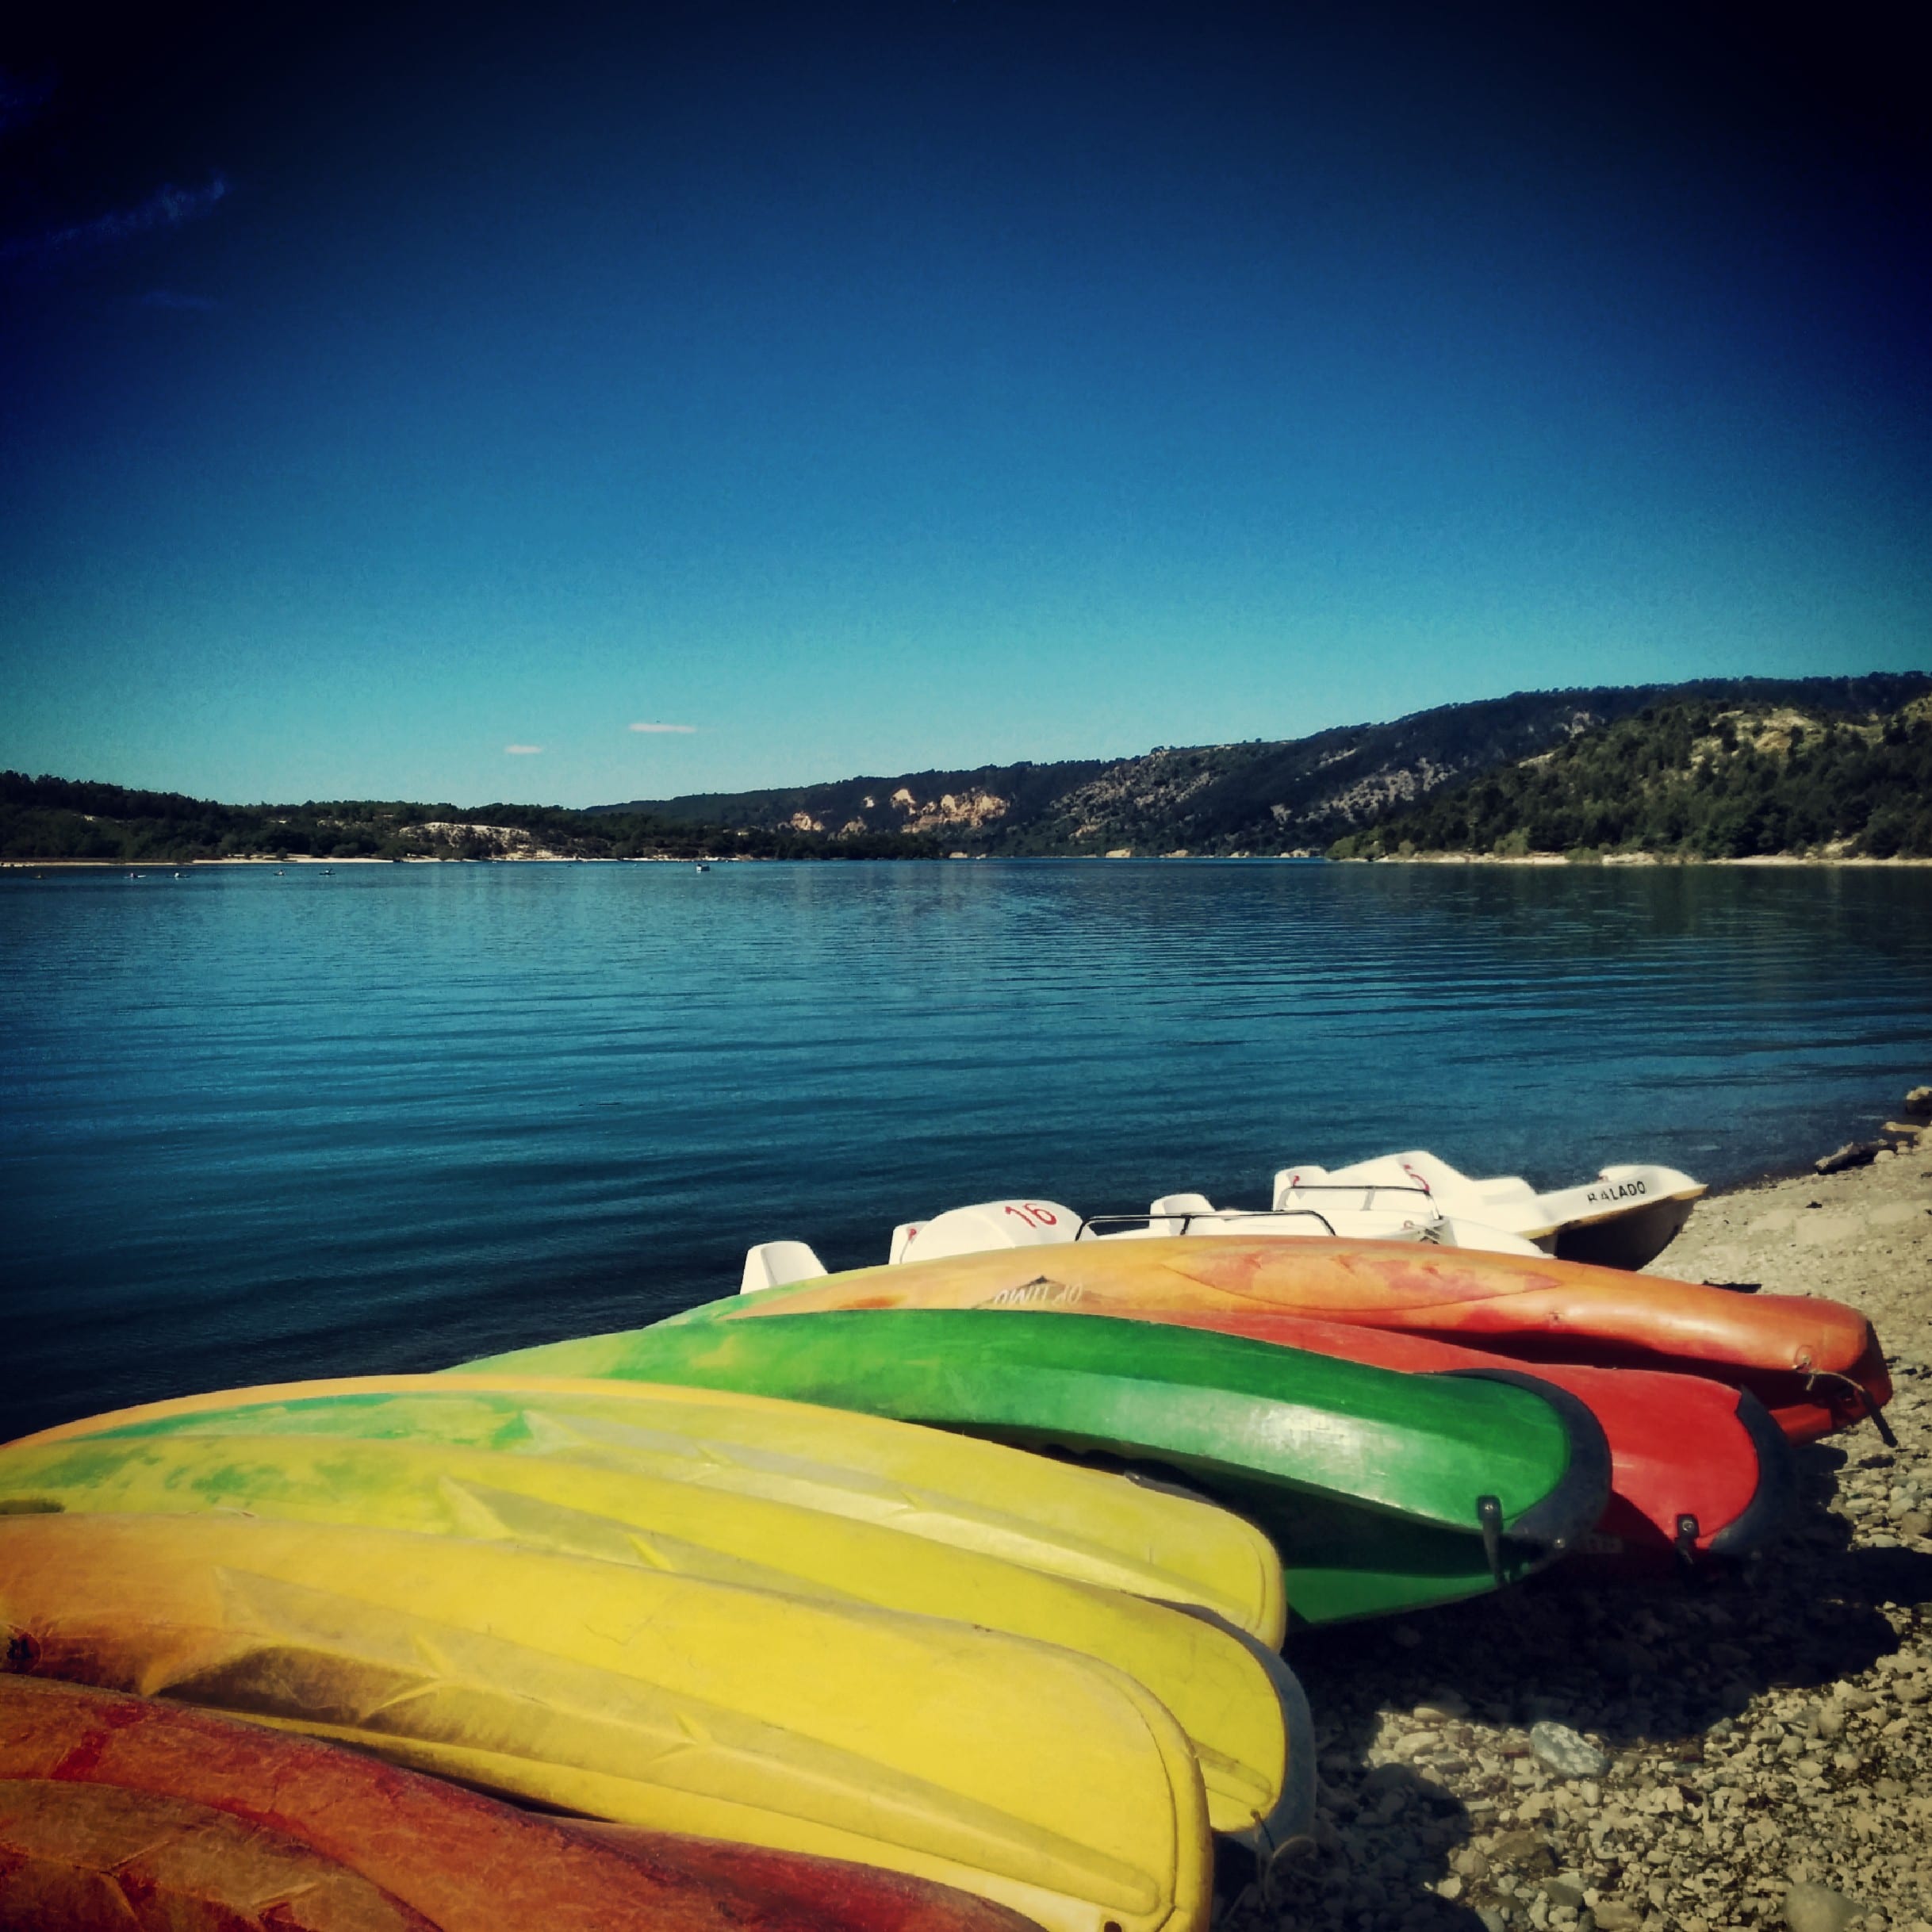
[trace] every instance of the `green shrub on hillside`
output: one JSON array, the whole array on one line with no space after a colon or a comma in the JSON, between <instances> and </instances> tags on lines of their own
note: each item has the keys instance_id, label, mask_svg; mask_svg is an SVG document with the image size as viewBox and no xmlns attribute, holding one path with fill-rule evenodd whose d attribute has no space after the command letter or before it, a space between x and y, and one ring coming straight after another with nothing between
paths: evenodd
<instances>
[{"instance_id":1,"label":"green shrub on hillside","mask_svg":"<svg viewBox=\"0 0 1932 1932\"><path fill-rule=\"evenodd\" d=\"M1875 857L1932 856L1932 717L1922 700L1882 720L1715 713L1704 705L1662 706L1574 738L1554 752L1489 772L1344 837L1330 849L1338 859L1400 856L1405 849L1515 855L1562 853L1577 860L1612 852L1645 852L1691 859L1737 858L1834 849Z\"/></svg>"}]
</instances>

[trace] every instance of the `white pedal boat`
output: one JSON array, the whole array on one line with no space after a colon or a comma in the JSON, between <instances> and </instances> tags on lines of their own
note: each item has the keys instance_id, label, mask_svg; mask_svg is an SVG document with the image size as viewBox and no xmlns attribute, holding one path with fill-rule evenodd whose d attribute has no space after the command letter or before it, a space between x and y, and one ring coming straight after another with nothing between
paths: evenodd
<instances>
[{"instance_id":1,"label":"white pedal boat","mask_svg":"<svg viewBox=\"0 0 1932 1932\"><path fill-rule=\"evenodd\" d=\"M1308 1207L1327 1213L1386 1212L1407 1204L1434 1207L1451 1219L1474 1221L1522 1238L1539 1251L1562 1259L1631 1270L1639 1269L1663 1251L1685 1223L1707 1187L1678 1171L1656 1165L1606 1166L1593 1182L1540 1194L1520 1177L1470 1178L1427 1152L1417 1150L1370 1160L1332 1171L1310 1163L1282 1168L1275 1174L1271 1201L1276 1211Z\"/></svg>"},{"instance_id":2,"label":"white pedal boat","mask_svg":"<svg viewBox=\"0 0 1932 1932\"><path fill-rule=\"evenodd\" d=\"M1370 1207L1295 1203L1272 1210L1217 1209L1200 1194L1162 1196L1142 1215L1083 1216L1059 1202L1019 1198L972 1204L949 1211L927 1222L907 1222L893 1229L887 1265L1002 1249L1064 1244L1078 1240L1148 1239L1177 1236L1301 1236L1404 1240L1530 1255L1543 1251L1515 1234L1443 1211L1412 1187L1401 1202ZM747 1250L740 1292L750 1292L823 1275L827 1271L809 1244L785 1240L761 1244Z\"/></svg>"}]
</instances>

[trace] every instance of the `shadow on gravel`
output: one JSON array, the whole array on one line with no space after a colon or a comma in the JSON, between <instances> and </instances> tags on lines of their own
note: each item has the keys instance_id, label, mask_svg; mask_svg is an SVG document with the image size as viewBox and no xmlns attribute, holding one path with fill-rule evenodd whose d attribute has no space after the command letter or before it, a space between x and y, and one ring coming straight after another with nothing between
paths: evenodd
<instances>
[{"instance_id":1,"label":"shadow on gravel","mask_svg":"<svg viewBox=\"0 0 1932 1932\"><path fill-rule=\"evenodd\" d=\"M1231 1915L1235 1923L1370 1932L1403 1926L1479 1930L1478 1915L1435 1893L1462 1845L1515 1810L1534 1773L1528 1727L1547 1717L1589 1735L1612 1755L1639 1744L1668 1756L1658 1776L1702 1762L1704 1738L1768 1691L1820 1688L1865 1671L1899 1644L1886 1612L1932 1606L1932 1557L1899 1548L1850 1548L1847 1526L1825 1509L1846 1451L1821 1446L1800 1455L1801 1501L1792 1532L1754 1559L1730 1569L1627 1581L1569 1565L1519 1588L1390 1624L1378 1623L1296 1635L1287 1650L1314 1711L1322 1791L1317 1851L1282 1870L1271 1907L1250 1896ZM1554 1876L1554 1864L1539 1832L1524 1830L1510 1850L1521 1876Z\"/></svg>"}]
</instances>

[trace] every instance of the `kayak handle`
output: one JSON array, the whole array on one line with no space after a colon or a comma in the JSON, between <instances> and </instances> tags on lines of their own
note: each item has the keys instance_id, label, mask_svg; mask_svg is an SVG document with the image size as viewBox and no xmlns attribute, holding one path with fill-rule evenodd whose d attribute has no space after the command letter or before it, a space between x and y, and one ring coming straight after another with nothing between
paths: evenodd
<instances>
[{"instance_id":1,"label":"kayak handle","mask_svg":"<svg viewBox=\"0 0 1932 1932\"><path fill-rule=\"evenodd\" d=\"M1851 1396L1854 1414L1861 1410L1870 1418L1884 1444L1888 1448L1896 1449L1897 1437L1883 1414L1882 1407L1873 1401L1868 1390L1851 1377L1832 1371L1815 1370L1807 1378L1806 1390L1809 1394L1820 1381L1840 1386Z\"/></svg>"},{"instance_id":2,"label":"kayak handle","mask_svg":"<svg viewBox=\"0 0 1932 1932\"><path fill-rule=\"evenodd\" d=\"M1476 1508L1485 1555L1493 1578L1499 1588L1504 1582L1501 1549L1502 1515L1499 1498L1492 1493L1478 1496Z\"/></svg>"},{"instance_id":3,"label":"kayak handle","mask_svg":"<svg viewBox=\"0 0 1932 1932\"><path fill-rule=\"evenodd\" d=\"M1694 1514L1681 1513L1676 1517L1673 1547L1678 1557L1688 1568L1694 1562L1696 1544L1700 1531L1699 1520Z\"/></svg>"}]
</instances>

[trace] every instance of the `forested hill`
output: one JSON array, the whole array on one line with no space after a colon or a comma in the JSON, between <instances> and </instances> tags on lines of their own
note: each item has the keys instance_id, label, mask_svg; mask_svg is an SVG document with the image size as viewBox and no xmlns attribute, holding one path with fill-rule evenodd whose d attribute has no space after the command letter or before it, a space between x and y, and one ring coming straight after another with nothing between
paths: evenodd
<instances>
[{"instance_id":1,"label":"forested hill","mask_svg":"<svg viewBox=\"0 0 1932 1932\"><path fill-rule=\"evenodd\" d=\"M793 832L734 831L635 813L592 816L564 808L496 804L473 809L372 800L233 807L168 793L0 772L0 858L172 864L227 857L439 859L676 857L719 853L757 857L934 857L937 849L924 840L831 841Z\"/></svg>"},{"instance_id":2,"label":"forested hill","mask_svg":"<svg viewBox=\"0 0 1932 1932\"><path fill-rule=\"evenodd\" d=\"M1874 716L1784 705L1716 706L1695 703L1660 706L1584 734L1550 752L1487 773L1341 838L1329 850L1337 858L1404 857L1443 851L1509 857L1556 853L1584 860L1631 852L1683 858L1740 858L1781 854L1932 857L1932 698L1922 696L1888 715Z\"/></svg>"},{"instance_id":3,"label":"forested hill","mask_svg":"<svg viewBox=\"0 0 1932 1932\"><path fill-rule=\"evenodd\" d=\"M238 856L450 859L698 856L840 859L971 855L1265 854L1324 849L1341 838L1351 855L1450 848L1553 849L1639 844L1712 857L1849 841L1862 851L1926 849L1924 804L1932 789L1921 726L1932 675L1891 673L1853 679L1738 680L1535 692L1417 712L1388 723L1339 727L1301 739L1156 750L1134 758L997 766L578 810L499 804L473 808L378 801L233 806L107 784L0 772L0 857L167 862ZM1795 752L1766 721L1788 713L1798 720Z\"/></svg>"},{"instance_id":4,"label":"forested hill","mask_svg":"<svg viewBox=\"0 0 1932 1932\"><path fill-rule=\"evenodd\" d=\"M912 772L786 788L635 801L608 811L773 831L784 829L838 839L909 835L938 840L944 849L991 855L1274 853L1313 849L1476 775L1553 749L1584 732L1672 701L1799 707L1860 715L1889 711L1932 689L1932 675L1887 673L1847 679L1708 680L1673 685L1600 687L1530 693L1420 711L1387 723L1337 727L1307 738L1158 750L1133 757Z\"/></svg>"}]
</instances>

